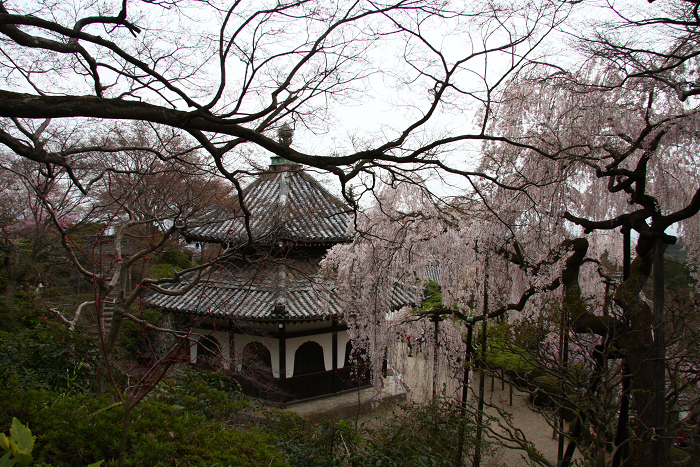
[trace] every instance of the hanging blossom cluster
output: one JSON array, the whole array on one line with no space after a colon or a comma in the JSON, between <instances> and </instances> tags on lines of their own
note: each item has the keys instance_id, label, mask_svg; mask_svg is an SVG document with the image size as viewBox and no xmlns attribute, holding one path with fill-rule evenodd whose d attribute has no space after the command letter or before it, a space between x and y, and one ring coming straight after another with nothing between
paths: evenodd
<instances>
[{"instance_id":1,"label":"hanging blossom cluster","mask_svg":"<svg viewBox=\"0 0 700 467\"><path fill-rule=\"evenodd\" d=\"M335 246L327 255L322 266L337 277L337 291L344 305L345 319L354 348L366 353L377 376L385 360L393 361L397 351L397 344L407 331L401 328L402 315L397 312L404 306L410 307L420 305L425 279L425 271L433 262L424 242L431 237L430 231L440 223L433 212L427 212L421 208L427 205L424 192L412 189L409 184L398 189L387 188L378 193L376 205L366 212L358 214L355 229L355 241L351 244Z\"/></svg>"},{"instance_id":2,"label":"hanging blossom cluster","mask_svg":"<svg viewBox=\"0 0 700 467\"><path fill-rule=\"evenodd\" d=\"M508 203L497 198L501 193L492 193L489 202L498 203L509 219L498 218L484 200L452 199L448 204L435 199L417 182L382 188L372 208L358 215L354 243L334 247L324 261L324 267L338 278L338 292L345 305L345 318L355 347L363 349L369 357L377 375L386 359L395 367L407 363L406 355L416 349L401 344L409 336L425 355L429 367L425 373L456 377L463 371L466 327L462 317L490 314L499 309L505 310L501 315L513 322L527 322L557 300L551 293L551 285L561 273L565 249L558 250L554 242L561 239L551 233L547 235L527 225L520 217L530 211L516 205L517 199L510 195ZM438 283L442 302L430 309L423 306L424 292L430 280ZM532 298L526 307L508 307L519 302L527 291ZM410 304L400 301L407 296L413 297ZM489 306L484 310L485 296Z\"/></svg>"}]
</instances>

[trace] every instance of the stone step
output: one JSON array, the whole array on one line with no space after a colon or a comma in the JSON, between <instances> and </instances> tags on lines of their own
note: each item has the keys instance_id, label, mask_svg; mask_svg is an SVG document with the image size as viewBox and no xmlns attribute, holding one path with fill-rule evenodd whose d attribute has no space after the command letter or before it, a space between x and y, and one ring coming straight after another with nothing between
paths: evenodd
<instances>
[{"instance_id":1,"label":"stone step","mask_svg":"<svg viewBox=\"0 0 700 467\"><path fill-rule=\"evenodd\" d=\"M114 300L108 297L104 303L102 314L102 328L105 335L109 333L111 326L114 313Z\"/></svg>"}]
</instances>

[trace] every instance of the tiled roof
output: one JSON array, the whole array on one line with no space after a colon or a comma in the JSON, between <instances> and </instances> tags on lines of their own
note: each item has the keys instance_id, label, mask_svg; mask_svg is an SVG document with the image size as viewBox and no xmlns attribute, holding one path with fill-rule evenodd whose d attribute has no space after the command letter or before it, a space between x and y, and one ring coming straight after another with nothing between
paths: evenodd
<instances>
[{"instance_id":1,"label":"tiled roof","mask_svg":"<svg viewBox=\"0 0 700 467\"><path fill-rule=\"evenodd\" d=\"M351 237L348 233L348 228L352 219L352 212L350 208L320 185L317 181L298 166L286 165L260 176L244 190L244 202L250 213L250 224L255 244L272 244L282 240L307 243L333 243L350 241ZM198 241L224 243L237 243L247 241L242 208L236 207L226 219L183 230L183 234L189 241Z\"/></svg>"},{"instance_id":2,"label":"tiled roof","mask_svg":"<svg viewBox=\"0 0 700 467\"><path fill-rule=\"evenodd\" d=\"M246 265L235 263L227 263L187 293L179 296L173 296L162 294L151 294L146 298L151 306L167 311L200 315L212 318L233 319L248 321L299 321L325 319L340 315L343 307L334 290L334 281L319 275L319 261L304 259L286 259L274 260ZM415 302L414 294L405 288L396 286L392 297L392 307L397 308Z\"/></svg>"},{"instance_id":3,"label":"tiled roof","mask_svg":"<svg viewBox=\"0 0 700 467\"><path fill-rule=\"evenodd\" d=\"M215 318L255 321L297 321L326 319L340 315L343 305L334 291L335 281L319 274L321 255L318 248L307 248L311 245L321 244L325 249L339 242L352 241L348 228L353 218L350 208L330 193L298 166L290 164L272 166L269 172L260 176L244 190L246 206L251 213L250 224L256 246L278 255L283 253L273 247L280 241L297 242L295 257L260 258L255 262L248 264L227 262L187 293L180 296L152 293L146 298L151 306L168 311L199 315ZM190 241L212 242L228 244L248 241L240 207L225 218L183 230L183 235ZM399 308L415 301L414 292L397 284L391 298L393 308Z\"/></svg>"}]
</instances>

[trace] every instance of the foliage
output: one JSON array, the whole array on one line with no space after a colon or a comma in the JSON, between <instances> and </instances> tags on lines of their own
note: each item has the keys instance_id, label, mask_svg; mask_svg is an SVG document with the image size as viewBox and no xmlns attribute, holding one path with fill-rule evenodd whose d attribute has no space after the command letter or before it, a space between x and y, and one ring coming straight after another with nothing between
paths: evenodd
<instances>
[{"instance_id":1,"label":"foliage","mask_svg":"<svg viewBox=\"0 0 700 467\"><path fill-rule=\"evenodd\" d=\"M472 417L466 417L447 399L438 399L428 404L407 403L398 407L375 427L363 426L357 429L345 420L336 421L326 418L314 422L286 411L274 412L262 429L276 437L278 446L285 454L287 460L293 467L328 467L347 464L359 467L382 466L453 466L459 444L459 436L463 437L463 457L469 456L475 445L475 423Z\"/></svg>"},{"instance_id":2,"label":"foliage","mask_svg":"<svg viewBox=\"0 0 700 467\"><path fill-rule=\"evenodd\" d=\"M271 466L282 467L286 465L277 451L268 445L266 436L254 430L239 430L228 427L223 423L212 421L175 405L156 400L146 400L134 409L129 434L129 439L125 465L134 466L146 465L161 466L175 464L185 466L204 465ZM84 395L62 396L48 391L32 390L21 393L3 389L0 393L0 399L7 402L0 412L0 424L5 425L12 416L19 416L29 421L39 434L34 452L35 460L58 466L69 465L81 466L104 458L108 466L116 465L123 411L121 404L112 402L106 395L97 397Z\"/></svg>"},{"instance_id":3,"label":"foliage","mask_svg":"<svg viewBox=\"0 0 700 467\"><path fill-rule=\"evenodd\" d=\"M687 294L698 282L691 276L691 272L684 263L666 258L664 262L664 279L665 285L671 297L682 296Z\"/></svg>"},{"instance_id":4,"label":"foliage","mask_svg":"<svg viewBox=\"0 0 700 467\"><path fill-rule=\"evenodd\" d=\"M177 268L184 269L194 266L194 264L191 259L191 255L189 255L185 252L179 249L171 249L162 254L160 259L160 263L163 264L171 265Z\"/></svg>"},{"instance_id":5,"label":"foliage","mask_svg":"<svg viewBox=\"0 0 700 467\"><path fill-rule=\"evenodd\" d=\"M34 447L36 436L32 436L32 432L27 425L23 425L15 418L13 418L10 430L10 436L8 439L4 434L0 433L0 447L7 451L5 455L0 460L0 467L12 467L16 464L25 467L29 465L33 459L31 453ZM87 467L99 467L103 462L102 460L91 464Z\"/></svg>"},{"instance_id":6,"label":"foliage","mask_svg":"<svg viewBox=\"0 0 700 467\"><path fill-rule=\"evenodd\" d=\"M181 410L201 416L210 421L228 421L235 420L241 410L250 408L250 402L241 394L239 384L232 378L224 374L213 371L189 367L185 367L168 375L158 386L155 391L153 397L159 401Z\"/></svg>"},{"instance_id":7,"label":"foliage","mask_svg":"<svg viewBox=\"0 0 700 467\"><path fill-rule=\"evenodd\" d=\"M33 458L31 454L36 437L32 435L31 431L27 425L23 425L14 417L10 429L10 437L8 438L4 433L0 433L0 447L6 452L0 459L0 467L11 467L16 464L18 464L23 467L27 466L32 462Z\"/></svg>"},{"instance_id":8,"label":"foliage","mask_svg":"<svg viewBox=\"0 0 700 467\"><path fill-rule=\"evenodd\" d=\"M368 449L364 465L401 466L407 465L422 466L454 466L459 444L459 436L463 436L463 457L468 457L474 448L476 441L474 436L476 427L473 417L465 417L456 406L446 399L437 399L425 405L410 403L404 405L377 428L369 430ZM482 452L487 450L489 446L483 445Z\"/></svg>"},{"instance_id":9,"label":"foliage","mask_svg":"<svg viewBox=\"0 0 700 467\"><path fill-rule=\"evenodd\" d=\"M429 280L427 283L425 298L422 302L421 307L417 309L418 314L428 312L434 308L443 308L442 297L439 284L432 280Z\"/></svg>"},{"instance_id":10,"label":"foliage","mask_svg":"<svg viewBox=\"0 0 700 467\"><path fill-rule=\"evenodd\" d=\"M528 332L522 330L520 325L516 326L509 324L505 322L499 323L489 323L487 333L488 338L487 343L486 361L487 367L503 369L523 377L526 373L531 372L536 368L530 354L527 349L517 344L513 337L514 333ZM481 355L480 345L476 345L475 355Z\"/></svg>"},{"instance_id":11,"label":"foliage","mask_svg":"<svg viewBox=\"0 0 700 467\"><path fill-rule=\"evenodd\" d=\"M178 271L178 272L195 265L187 254L181 250L175 249L167 251L161 255L156 262L149 267L148 273L148 277L155 279L168 278L173 276L174 271Z\"/></svg>"},{"instance_id":12,"label":"foliage","mask_svg":"<svg viewBox=\"0 0 700 467\"><path fill-rule=\"evenodd\" d=\"M46 321L18 332L8 332L0 331L0 388L12 388L22 391L30 389L43 389L68 394L80 393L88 390L94 386L99 357L95 344L81 333L68 332L62 326Z\"/></svg>"},{"instance_id":13,"label":"foliage","mask_svg":"<svg viewBox=\"0 0 700 467\"><path fill-rule=\"evenodd\" d=\"M219 465L255 466L260 465L310 467L336 466L346 461L356 466L396 466L403 465L432 466L453 465L460 429L464 439L465 457L474 445L474 423L447 401L439 400L427 405L409 404L400 407L378 427L356 429L352 423L328 419L308 420L288 411L270 411L258 429L236 429L234 423L241 425L240 411L251 406L237 391L235 382L221 374L188 368L174 372L164 379L150 398L135 407L131 423L125 465ZM0 424L5 425L14 417L29 420L38 435L33 455L37 461L55 465L84 465L104 458L108 467L116 464L123 407L107 395L61 394L45 390L31 389L20 393L12 389L2 389L0 399L8 402L0 411Z\"/></svg>"},{"instance_id":14,"label":"foliage","mask_svg":"<svg viewBox=\"0 0 700 467\"><path fill-rule=\"evenodd\" d=\"M126 321L123 325L123 329L119 337L119 345L128 358L142 364L148 364L153 363L153 353L151 348L152 344L151 339L154 334L146 325L130 321ZM134 313L136 316L150 324L155 324L162 314L158 310L144 309L139 313Z\"/></svg>"},{"instance_id":15,"label":"foliage","mask_svg":"<svg viewBox=\"0 0 700 467\"><path fill-rule=\"evenodd\" d=\"M520 374L531 371L535 369L530 355L528 351L516 345L511 341L502 337L490 337L488 341L486 357L487 366L494 368L500 368Z\"/></svg>"},{"instance_id":16,"label":"foliage","mask_svg":"<svg viewBox=\"0 0 700 467\"><path fill-rule=\"evenodd\" d=\"M0 324L0 331L11 332L19 332L37 324L41 321L39 312L40 304L33 294L20 290L14 296L13 303L9 306L0 301L0 315L3 318Z\"/></svg>"},{"instance_id":17,"label":"foliage","mask_svg":"<svg viewBox=\"0 0 700 467\"><path fill-rule=\"evenodd\" d=\"M336 421L326 418L315 421L301 417L291 411L272 411L260 428L275 438L277 448L284 453L286 461L293 467L329 467L341 464L345 460L356 457L361 441L358 431L344 420Z\"/></svg>"}]
</instances>

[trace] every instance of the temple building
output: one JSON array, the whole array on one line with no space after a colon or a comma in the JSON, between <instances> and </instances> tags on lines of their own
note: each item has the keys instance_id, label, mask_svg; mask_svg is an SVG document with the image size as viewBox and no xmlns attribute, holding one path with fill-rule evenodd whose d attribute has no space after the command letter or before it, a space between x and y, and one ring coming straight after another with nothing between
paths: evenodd
<instances>
[{"instance_id":1,"label":"temple building","mask_svg":"<svg viewBox=\"0 0 700 467\"><path fill-rule=\"evenodd\" d=\"M224 262L185 295L152 294L149 298L150 304L177 319L185 328L193 330L193 344L188 352L191 363L232 371L247 394L267 400L285 402L334 393L370 384L366 365L357 365L354 357L346 326L342 320L343 305L336 296L334 280L320 273L320 262L329 248L339 243L353 240L348 232L354 215L350 207L328 191L299 165L274 156L268 171L261 175L244 190L245 203L250 212L250 228L254 242L245 261L240 259ZM240 248L249 240L242 211L234 209L234 214L225 219L181 230L186 241Z\"/></svg>"}]
</instances>

